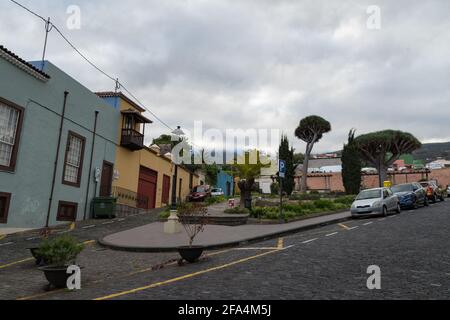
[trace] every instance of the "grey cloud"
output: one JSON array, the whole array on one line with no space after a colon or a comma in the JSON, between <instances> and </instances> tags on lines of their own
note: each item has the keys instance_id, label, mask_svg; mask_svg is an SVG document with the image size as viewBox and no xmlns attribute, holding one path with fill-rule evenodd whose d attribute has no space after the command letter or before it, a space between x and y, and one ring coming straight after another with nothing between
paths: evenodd
<instances>
[{"instance_id":1,"label":"grey cloud","mask_svg":"<svg viewBox=\"0 0 450 320\"><path fill-rule=\"evenodd\" d=\"M77 4L82 8L82 30L64 30L77 46L105 70L121 79L151 109L173 126L180 125L191 129L195 120L204 120L205 127L228 128L278 128L289 134L298 150L305 146L293 137L293 132L301 118L310 114L320 114L333 124L333 132L325 136L315 151L334 150L341 147L350 129L355 127L360 133L387 128L396 128L409 131L425 141L450 139L446 121L449 117L450 39L449 2L445 0L419 1L375 1L382 8L382 30L376 31L366 29L366 9L373 1L344 0L340 1L296 0L186 1L105 1L22 1L45 16L51 16L58 25L64 26L66 5ZM31 60L40 58L43 37L42 26L30 16L4 0L0 5L0 41L25 58ZM52 32L49 45L48 58L93 90L111 90L114 84L99 74L79 58ZM148 130L153 137L168 130L156 123Z\"/></svg>"}]
</instances>

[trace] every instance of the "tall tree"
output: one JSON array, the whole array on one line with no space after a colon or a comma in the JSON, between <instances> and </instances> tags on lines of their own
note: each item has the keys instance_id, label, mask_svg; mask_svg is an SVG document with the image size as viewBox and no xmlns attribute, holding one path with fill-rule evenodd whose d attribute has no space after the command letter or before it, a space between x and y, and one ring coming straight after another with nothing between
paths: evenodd
<instances>
[{"instance_id":1,"label":"tall tree","mask_svg":"<svg viewBox=\"0 0 450 320\"><path fill-rule=\"evenodd\" d=\"M344 145L342 156L342 177L344 186L347 194L351 195L358 194L360 190L361 186L361 174L362 164L359 150L354 141L355 139L355 131L353 128L349 133L348 139L348 143Z\"/></svg>"},{"instance_id":2,"label":"tall tree","mask_svg":"<svg viewBox=\"0 0 450 320\"><path fill-rule=\"evenodd\" d=\"M294 149L290 147L288 137L283 135L281 139L279 150L279 159L286 161L286 175L284 180L283 178L283 191L290 195L291 195L294 187L294 176L295 172L294 161Z\"/></svg>"},{"instance_id":3,"label":"tall tree","mask_svg":"<svg viewBox=\"0 0 450 320\"><path fill-rule=\"evenodd\" d=\"M305 158L303 164L302 173L301 188L301 192L305 193L307 190L307 181L309 162L310 156L314 146L317 142L321 140L324 134L331 131L331 124L326 120L321 117L317 116L310 116L303 119L300 123L298 127L295 132L296 137L307 143L305 154Z\"/></svg>"},{"instance_id":4,"label":"tall tree","mask_svg":"<svg viewBox=\"0 0 450 320\"><path fill-rule=\"evenodd\" d=\"M232 165L233 171L235 175L239 178L238 186L241 192L240 195L240 207L246 207L246 202L252 200L252 192L256 186L255 181L261 174L261 168L270 166L271 165L266 165L261 161L260 154L257 150L246 152L236 160ZM256 163L252 163L253 155L256 151Z\"/></svg>"},{"instance_id":5,"label":"tall tree","mask_svg":"<svg viewBox=\"0 0 450 320\"><path fill-rule=\"evenodd\" d=\"M358 136L354 141L361 154L362 158L376 167L379 174L379 182L380 188L387 179L387 170L401 155L412 152L421 147L420 141L410 133L392 130L386 130Z\"/></svg>"}]
</instances>

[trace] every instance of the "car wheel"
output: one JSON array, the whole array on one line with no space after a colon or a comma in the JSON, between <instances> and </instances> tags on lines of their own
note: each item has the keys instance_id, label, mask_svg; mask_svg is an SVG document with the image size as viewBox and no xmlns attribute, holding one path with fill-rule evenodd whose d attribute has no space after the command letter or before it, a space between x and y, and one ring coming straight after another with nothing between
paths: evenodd
<instances>
[{"instance_id":1,"label":"car wheel","mask_svg":"<svg viewBox=\"0 0 450 320\"><path fill-rule=\"evenodd\" d=\"M386 206L384 206L383 209L383 216L386 217L388 216L388 211Z\"/></svg>"},{"instance_id":2,"label":"car wheel","mask_svg":"<svg viewBox=\"0 0 450 320\"><path fill-rule=\"evenodd\" d=\"M433 194L432 203L436 203L437 202L437 198L435 194L434 196Z\"/></svg>"},{"instance_id":3,"label":"car wheel","mask_svg":"<svg viewBox=\"0 0 450 320\"><path fill-rule=\"evenodd\" d=\"M429 206L429 202L427 197L425 197L424 202L424 206L427 207Z\"/></svg>"},{"instance_id":4,"label":"car wheel","mask_svg":"<svg viewBox=\"0 0 450 320\"><path fill-rule=\"evenodd\" d=\"M397 204L397 206L396 213L399 214L401 213L401 208L400 204ZM416 207L416 204L415 205Z\"/></svg>"}]
</instances>

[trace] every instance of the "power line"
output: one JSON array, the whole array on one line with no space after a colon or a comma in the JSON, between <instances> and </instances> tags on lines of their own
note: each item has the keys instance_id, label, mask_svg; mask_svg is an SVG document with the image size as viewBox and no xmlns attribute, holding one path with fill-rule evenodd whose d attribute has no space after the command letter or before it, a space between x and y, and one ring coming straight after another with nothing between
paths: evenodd
<instances>
[{"instance_id":1,"label":"power line","mask_svg":"<svg viewBox=\"0 0 450 320\"><path fill-rule=\"evenodd\" d=\"M40 15L36 13L30 9L21 4L14 0L9 0L18 6L22 8L35 16L39 18L45 22L48 20L46 19Z\"/></svg>"},{"instance_id":2,"label":"power line","mask_svg":"<svg viewBox=\"0 0 450 320\"><path fill-rule=\"evenodd\" d=\"M146 107L141 101L116 78L110 75L104 71L82 53L62 32L58 27L48 20L18 2L14 0L9 0L12 2L42 20L46 23L46 28L49 23L52 26L68 45L90 65L103 75L116 83L116 90L118 86L119 87L123 88L135 101L139 105L148 112L153 115L153 117L170 130L173 131L173 128L170 126L153 112Z\"/></svg>"}]
</instances>

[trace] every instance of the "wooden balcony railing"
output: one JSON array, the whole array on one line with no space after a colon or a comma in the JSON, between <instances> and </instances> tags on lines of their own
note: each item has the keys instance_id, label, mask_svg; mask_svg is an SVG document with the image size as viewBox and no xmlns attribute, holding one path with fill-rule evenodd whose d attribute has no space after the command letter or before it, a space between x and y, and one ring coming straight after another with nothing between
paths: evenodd
<instances>
[{"instance_id":1,"label":"wooden balcony railing","mask_svg":"<svg viewBox=\"0 0 450 320\"><path fill-rule=\"evenodd\" d=\"M131 150L134 151L142 150L144 147L144 135L141 133L135 130L131 129L122 129L122 131L121 146L122 146Z\"/></svg>"}]
</instances>

